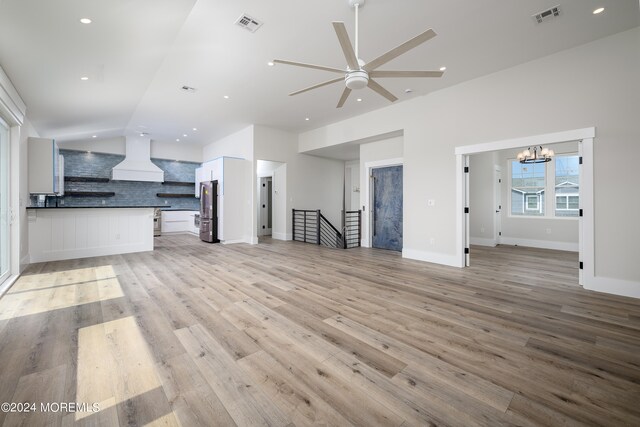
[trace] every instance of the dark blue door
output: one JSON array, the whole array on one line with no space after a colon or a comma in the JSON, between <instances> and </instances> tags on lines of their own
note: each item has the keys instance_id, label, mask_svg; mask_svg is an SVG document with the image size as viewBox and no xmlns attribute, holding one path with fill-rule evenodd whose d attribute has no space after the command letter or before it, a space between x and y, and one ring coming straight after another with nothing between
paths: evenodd
<instances>
[{"instance_id":1,"label":"dark blue door","mask_svg":"<svg viewBox=\"0 0 640 427\"><path fill-rule=\"evenodd\" d=\"M403 166L377 168L372 170L374 194L373 207L373 233L372 244L374 248L387 249L397 251L402 251L403 243Z\"/></svg>"}]
</instances>

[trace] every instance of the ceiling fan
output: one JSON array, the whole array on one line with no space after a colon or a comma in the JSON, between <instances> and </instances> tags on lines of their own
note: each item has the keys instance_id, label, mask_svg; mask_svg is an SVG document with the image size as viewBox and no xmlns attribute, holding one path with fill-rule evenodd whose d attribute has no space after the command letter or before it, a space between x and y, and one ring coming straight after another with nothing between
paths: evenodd
<instances>
[{"instance_id":1,"label":"ceiling fan","mask_svg":"<svg viewBox=\"0 0 640 427\"><path fill-rule=\"evenodd\" d=\"M429 29L382 55L367 64L358 57L358 9L364 6L365 0L348 0L350 6L355 8L355 50L352 46L344 22L332 22L333 26L346 59L348 66L346 70L330 67L277 59L272 62L283 64L315 69L344 74L344 77L339 77L290 93L289 96L300 94L318 88L339 82L344 80L346 86L340 98L336 108L340 108L344 105L352 90L362 89L367 86L393 103L398 98L375 81L374 78L423 77L442 77L444 71L388 71L376 70L381 66L436 36L433 30Z\"/></svg>"}]
</instances>

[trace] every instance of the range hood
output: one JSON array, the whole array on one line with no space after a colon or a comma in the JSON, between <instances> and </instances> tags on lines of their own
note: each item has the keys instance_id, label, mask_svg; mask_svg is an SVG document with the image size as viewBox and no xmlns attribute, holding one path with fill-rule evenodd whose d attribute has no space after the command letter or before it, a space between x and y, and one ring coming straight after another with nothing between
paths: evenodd
<instances>
[{"instance_id":1,"label":"range hood","mask_svg":"<svg viewBox=\"0 0 640 427\"><path fill-rule=\"evenodd\" d=\"M127 136L125 142L126 146L125 150L125 160L115 166L112 170L112 180L141 181L160 182L164 182L164 171L151 162L150 157L150 138L142 137Z\"/></svg>"}]
</instances>

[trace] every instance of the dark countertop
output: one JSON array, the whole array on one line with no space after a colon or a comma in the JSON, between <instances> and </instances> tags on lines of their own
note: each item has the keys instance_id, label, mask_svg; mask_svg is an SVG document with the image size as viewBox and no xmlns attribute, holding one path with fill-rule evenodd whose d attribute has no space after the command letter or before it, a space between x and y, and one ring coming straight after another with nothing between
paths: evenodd
<instances>
[{"instance_id":1,"label":"dark countertop","mask_svg":"<svg viewBox=\"0 0 640 427\"><path fill-rule=\"evenodd\" d=\"M119 209L132 209L155 208L171 208L167 205L147 206L117 206L99 205L97 206L57 206L59 207L51 206L46 207L34 206L26 207L26 209L88 209L103 208L108 209L106 208Z\"/></svg>"}]
</instances>

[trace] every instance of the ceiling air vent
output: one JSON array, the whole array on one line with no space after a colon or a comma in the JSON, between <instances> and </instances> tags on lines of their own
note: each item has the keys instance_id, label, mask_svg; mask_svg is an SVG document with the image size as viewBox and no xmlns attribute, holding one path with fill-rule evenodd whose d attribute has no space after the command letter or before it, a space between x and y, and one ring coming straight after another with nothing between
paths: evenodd
<instances>
[{"instance_id":1,"label":"ceiling air vent","mask_svg":"<svg viewBox=\"0 0 640 427\"><path fill-rule=\"evenodd\" d=\"M560 14L560 6L558 5L547 10L537 13L532 16L535 21L539 24L545 21L547 21L559 16Z\"/></svg>"},{"instance_id":2,"label":"ceiling air vent","mask_svg":"<svg viewBox=\"0 0 640 427\"><path fill-rule=\"evenodd\" d=\"M262 23L263 22L259 22L247 14L243 14L236 20L235 24L253 33L261 27Z\"/></svg>"}]
</instances>

